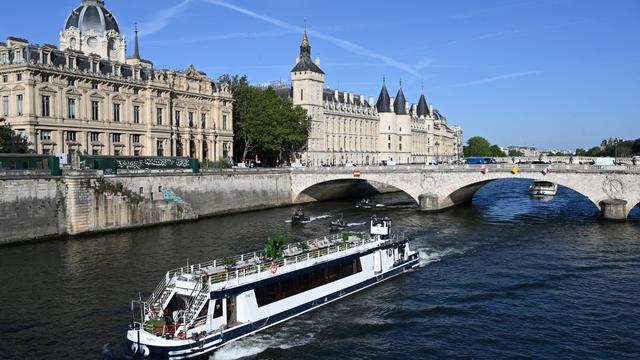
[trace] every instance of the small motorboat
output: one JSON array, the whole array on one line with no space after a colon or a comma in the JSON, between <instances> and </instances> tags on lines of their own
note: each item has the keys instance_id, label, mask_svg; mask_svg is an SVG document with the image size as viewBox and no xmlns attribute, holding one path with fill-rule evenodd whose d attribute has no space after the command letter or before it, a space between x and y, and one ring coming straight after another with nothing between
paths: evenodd
<instances>
[{"instance_id":1,"label":"small motorboat","mask_svg":"<svg viewBox=\"0 0 640 360\"><path fill-rule=\"evenodd\" d=\"M529 194L532 196L556 196L558 186L554 183L549 181L534 181L533 185L529 186Z\"/></svg>"},{"instance_id":2,"label":"small motorboat","mask_svg":"<svg viewBox=\"0 0 640 360\"><path fill-rule=\"evenodd\" d=\"M344 220L343 216L339 219L337 219L331 222L330 228L333 230L342 230L346 228L347 226L346 222Z\"/></svg>"},{"instance_id":3,"label":"small motorboat","mask_svg":"<svg viewBox=\"0 0 640 360\"><path fill-rule=\"evenodd\" d=\"M369 209L374 207L376 205L369 199L363 199L355 206L358 208L362 208Z\"/></svg>"},{"instance_id":4,"label":"small motorboat","mask_svg":"<svg viewBox=\"0 0 640 360\"><path fill-rule=\"evenodd\" d=\"M303 210L301 209L297 209L292 216L291 220L293 224L301 223L310 221L310 217L306 216Z\"/></svg>"}]
</instances>

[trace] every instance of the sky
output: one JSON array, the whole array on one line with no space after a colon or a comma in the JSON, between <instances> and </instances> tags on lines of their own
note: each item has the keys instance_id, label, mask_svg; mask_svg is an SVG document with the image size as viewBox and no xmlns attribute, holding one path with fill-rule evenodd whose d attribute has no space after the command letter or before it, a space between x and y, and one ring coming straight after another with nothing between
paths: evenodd
<instances>
[{"instance_id":1,"label":"sky","mask_svg":"<svg viewBox=\"0 0 640 360\"><path fill-rule=\"evenodd\" d=\"M609 137L640 139L640 0L597 1L589 0L415 0L375 1L235 0L105 0L106 5L115 15L128 39L132 40L134 24L139 24L141 55L161 68L184 69L191 63L214 79L223 74L246 74L252 83L259 84L280 80L289 81L306 23L314 57L319 55L328 87L377 98L384 76L391 95L395 95L401 82L407 100L416 103L421 93L448 118L449 123L462 125L465 137L482 136L501 146L524 145L547 149L589 148ZM60 32L69 13L81 0L3 1L3 13L25 16L4 16L0 25L0 38L14 36L26 38L33 43L58 44ZM130 40L129 52L134 51Z\"/></svg>"}]
</instances>

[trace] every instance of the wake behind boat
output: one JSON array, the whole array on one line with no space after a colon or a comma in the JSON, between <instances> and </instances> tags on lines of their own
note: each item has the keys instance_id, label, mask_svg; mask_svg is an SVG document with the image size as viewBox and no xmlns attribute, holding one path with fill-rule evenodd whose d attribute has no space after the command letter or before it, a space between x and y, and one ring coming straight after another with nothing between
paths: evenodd
<instances>
[{"instance_id":1,"label":"wake behind boat","mask_svg":"<svg viewBox=\"0 0 640 360\"><path fill-rule=\"evenodd\" d=\"M128 347L135 356L173 359L194 358L212 352L223 345L267 328L386 280L416 267L419 260L417 252L410 249L406 239L390 232L391 219L373 217L370 222L370 233L348 233L291 244L281 252L282 257L272 256L263 251L188 266L168 271L149 298L145 300L140 299L131 301L133 320L127 333ZM273 255L272 244L268 242L266 249Z\"/></svg>"}]
</instances>

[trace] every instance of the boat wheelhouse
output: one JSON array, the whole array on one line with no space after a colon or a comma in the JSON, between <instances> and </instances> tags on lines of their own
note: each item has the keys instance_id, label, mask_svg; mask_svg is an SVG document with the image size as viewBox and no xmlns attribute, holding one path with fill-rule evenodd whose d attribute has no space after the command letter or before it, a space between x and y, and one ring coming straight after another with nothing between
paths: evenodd
<instances>
[{"instance_id":1,"label":"boat wheelhouse","mask_svg":"<svg viewBox=\"0 0 640 360\"><path fill-rule=\"evenodd\" d=\"M529 187L529 194L533 196L555 196L557 192L558 185L552 182L548 181L534 181L534 184Z\"/></svg>"},{"instance_id":2,"label":"boat wheelhouse","mask_svg":"<svg viewBox=\"0 0 640 360\"><path fill-rule=\"evenodd\" d=\"M292 224L298 224L310 221L310 217L306 216L303 209L297 209L293 214L291 220Z\"/></svg>"},{"instance_id":3,"label":"boat wheelhouse","mask_svg":"<svg viewBox=\"0 0 640 360\"><path fill-rule=\"evenodd\" d=\"M156 358L180 359L197 357L211 352L227 343L257 332L386 280L416 267L419 261L417 252L410 249L404 236L390 232L391 219L373 217L369 233L343 233L324 238L289 244L279 259L268 259L263 251L183 267L168 271L148 299L131 301L133 320L127 333L129 349L137 356Z\"/></svg>"}]
</instances>

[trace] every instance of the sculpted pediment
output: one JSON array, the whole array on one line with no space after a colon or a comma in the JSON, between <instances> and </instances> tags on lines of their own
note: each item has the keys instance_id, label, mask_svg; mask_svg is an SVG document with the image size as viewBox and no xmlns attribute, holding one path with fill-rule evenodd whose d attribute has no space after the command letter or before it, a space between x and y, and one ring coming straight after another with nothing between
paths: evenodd
<instances>
[{"instance_id":1,"label":"sculpted pediment","mask_svg":"<svg viewBox=\"0 0 640 360\"><path fill-rule=\"evenodd\" d=\"M193 64L190 64L187 69L184 73L187 78L191 79L202 80L206 78L206 76L201 72L197 71Z\"/></svg>"}]
</instances>

